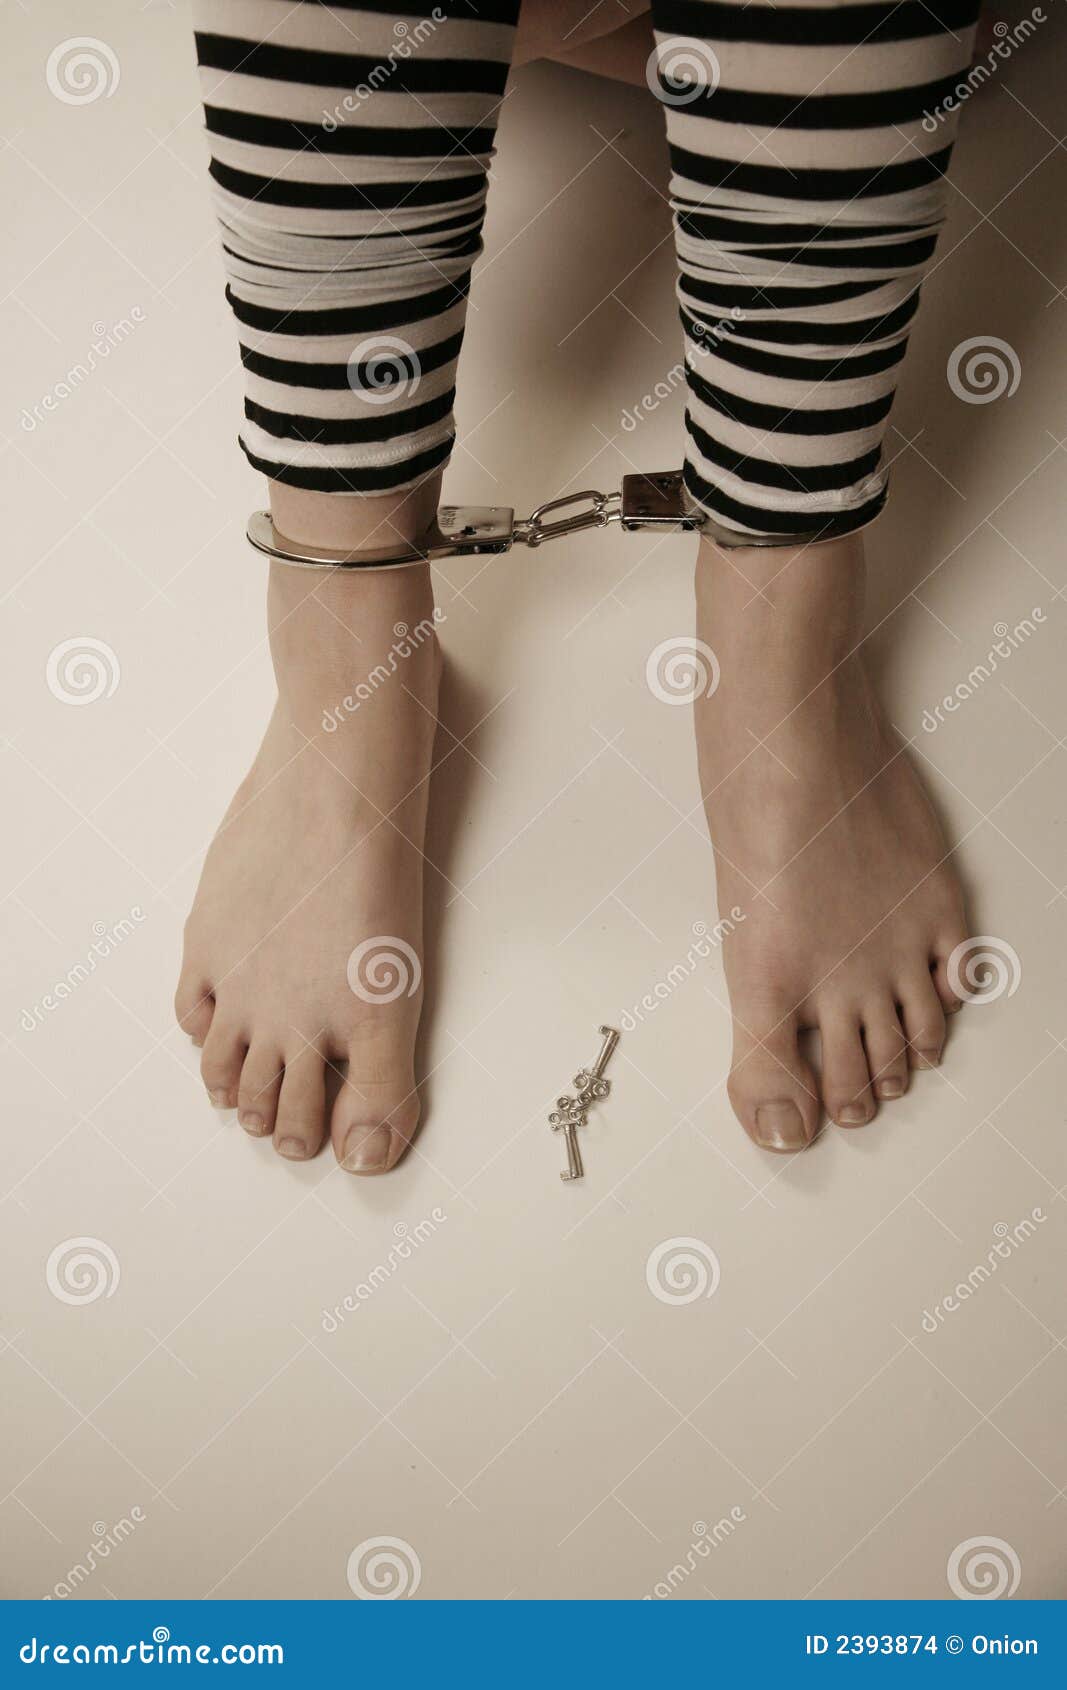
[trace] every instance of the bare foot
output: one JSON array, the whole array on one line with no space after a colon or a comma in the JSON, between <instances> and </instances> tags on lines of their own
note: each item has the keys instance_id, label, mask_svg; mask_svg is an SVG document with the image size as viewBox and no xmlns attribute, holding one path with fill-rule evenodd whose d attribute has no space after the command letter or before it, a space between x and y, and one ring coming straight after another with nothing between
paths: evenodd
<instances>
[{"instance_id":1,"label":"bare foot","mask_svg":"<svg viewBox=\"0 0 1067 1690\"><path fill-rule=\"evenodd\" d=\"M411 1140L419 1115L412 1058L421 1002L422 856L439 668L429 571L421 566L383 573L313 573L275 563L267 603L279 698L259 752L209 851L188 925L175 1009L181 1025L202 1048L202 1079L217 1107L238 1107L241 1124L255 1137L273 1134L275 1150L294 1161L314 1156L326 1132L326 1067L348 1063L329 1124L337 1160L354 1174L391 1169Z\"/></svg>"},{"instance_id":2,"label":"bare foot","mask_svg":"<svg viewBox=\"0 0 1067 1690\"><path fill-rule=\"evenodd\" d=\"M782 549L722 551L702 541L697 568L698 634L720 661L721 684L695 707L702 790L715 852L720 908L744 911L724 947L735 1035L729 1093L735 1112L757 1144L774 1151L795 1151L812 1142L822 1109L840 1126L862 1126L908 1086L909 1069L940 1062L947 1015L961 1006L949 987L946 960L967 935L961 891L936 819L908 756L884 719L860 655L864 569L862 540L855 536L793 553ZM813 1027L821 1034L822 1072L818 1080L799 1047L799 1033Z\"/></svg>"}]
</instances>

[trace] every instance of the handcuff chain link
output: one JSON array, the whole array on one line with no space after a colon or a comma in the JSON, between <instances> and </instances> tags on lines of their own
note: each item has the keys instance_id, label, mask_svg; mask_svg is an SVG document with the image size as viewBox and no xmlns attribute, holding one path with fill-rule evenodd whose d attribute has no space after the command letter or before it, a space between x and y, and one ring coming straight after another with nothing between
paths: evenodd
<instances>
[{"instance_id":1,"label":"handcuff chain link","mask_svg":"<svg viewBox=\"0 0 1067 1690\"><path fill-rule=\"evenodd\" d=\"M584 490L548 501L538 506L529 517L516 519L513 532L513 541L535 548L546 541L584 530L603 527L614 521L621 520L621 492L605 494L597 490ZM550 512L565 510L583 505L585 509L577 509L570 515L546 522L545 518Z\"/></svg>"}]
</instances>

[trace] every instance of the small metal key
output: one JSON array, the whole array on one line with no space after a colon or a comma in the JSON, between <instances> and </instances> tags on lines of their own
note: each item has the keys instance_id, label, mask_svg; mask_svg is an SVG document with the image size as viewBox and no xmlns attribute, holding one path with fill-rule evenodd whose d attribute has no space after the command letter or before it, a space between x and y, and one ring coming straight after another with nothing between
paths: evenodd
<instances>
[{"instance_id":1,"label":"small metal key","mask_svg":"<svg viewBox=\"0 0 1067 1690\"><path fill-rule=\"evenodd\" d=\"M564 1127L564 1131L568 1162L568 1168L560 1172L561 1181L567 1182L580 1179L585 1175L577 1139L577 1123L569 1120Z\"/></svg>"},{"instance_id":2,"label":"small metal key","mask_svg":"<svg viewBox=\"0 0 1067 1690\"><path fill-rule=\"evenodd\" d=\"M568 1167L560 1176L564 1183L582 1178L584 1173L577 1137L577 1129L587 1124L586 1111L590 1103L601 1100L609 1094L612 1084L603 1077L604 1071L619 1040L620 1034L613 1028L601 1026L598 1030L603 1040L602 1048L594 1064L589 1068L584 1068L574 1076L575 1096L565 1095L556 1099L556 1108L548 1117L552 1130L564 1132L567 1149Z\"/></svg>"},{"instance_id":3,"label":"small metal key","mask_svg":"<svg viewBox=\"0 0 1067 1690\"><path fill-rule=\"evenodd\" d=\"M559 1175L564 1182L580 1179L585 1175L577 1139L577 1128L586 1124L586 1115L579 1100L569 1096L562 1096L557 1099L557 1109L550 1114L549 1123L553 1130L564 1132L569 1167Z\"/></svg>"},{"instance_id":4,"label":"small metal key","mask_svg":"<svg viewBox=\"0 0 1067 1690\"><path fill-rule=\"evenodd\" d=\"M602 1025L598 1030L604 1041L597 1059L591 1069L582 1069L574 1078L573 1082L579 1094L579 1101L584 1105L591 1101L605 1099L611 1090L611 1082L603 1078L604 1071L619 1040L619 1031Z\"/></svg>"}]
</instances>

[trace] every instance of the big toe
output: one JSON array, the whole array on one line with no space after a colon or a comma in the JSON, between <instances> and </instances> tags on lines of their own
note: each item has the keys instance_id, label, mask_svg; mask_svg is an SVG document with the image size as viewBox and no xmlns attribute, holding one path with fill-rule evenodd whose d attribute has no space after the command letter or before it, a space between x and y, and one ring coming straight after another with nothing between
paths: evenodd
<instances>
[{"instance_id":1,"label":"big toe","mask_svg":"<svg viewBox=\"0 0 1067 1690\"><path fill-rule=\"evenodd\" d=\"M761 1033L758 1023L743 1016L735 1020L733 1062L727 1090L734 1112L757 1146L782 1154L804 1149L816 1135L819 1119L819 1098L814 1075L800 1051L797 1024L792 1016L777 1024L772 1021Z\"/></svg>"},{"instance_id":2,"label":"big toe","mask_svg":"<svg viewBox=\"0 0 1067 1690\"><path fill-rule=\"evenodd\" d=\"M347 1072L333 1109L330 1133L338 1161L347 1172L363 1175L387 1173L400 1160L414 1136L419 1116L419 1101L413 1073L414 1025L407 1025L407 1018L399 1015L396 1026L381 1024L353 1035L348 1045Z\"/></svg>"}]
</instances>

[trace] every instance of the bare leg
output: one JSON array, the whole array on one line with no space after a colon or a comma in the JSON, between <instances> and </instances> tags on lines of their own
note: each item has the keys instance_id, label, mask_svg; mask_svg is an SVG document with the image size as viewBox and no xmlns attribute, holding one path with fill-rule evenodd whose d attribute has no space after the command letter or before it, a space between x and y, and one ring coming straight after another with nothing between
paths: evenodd
<instances>
[{"instance_id":1,"label":"bare leg","mask_svg":"<svg viewBox=\"0 0 1067 1690\"><path fill-rule=\"evenodd\" d=\"M882 714L861 651L864 567L862 538L851 537L793 552L786 549L724 551L702 541L697 568L697 630L718 657L722 676L716 692L696 704L696 731L702 787L716 858L720 908L744 912L724 946L735 1032L729 1095L743 1126L767 1150L801 1150L816 1133L822 1108L841 1126L860 1126L907 1087L910 1068L937 1065L945 1038L945 1014L960 1007L949 986L946 959L966 935L960 888L941 833L914 769ZM820 1030L823 1072L818 1080L800 1052L798 1034L809 1027Z\"/></svg>"},{"instance_id":2,"label":"bare leg","mask_svg":"<svg viewBox=\"0 0 1067 1690\"><path fill-rule=\"evenodd\" d=\"M189 921L176 1006L181 1025L203 1049L204 1082L218 1107L239 1107L242 1124L256 1137L273 1133L275 1149L295 1161L315 1154L326 1132L326 1065L348 1064L330 1124L336 1156L349 1171L374 1174L393 1166L410 1142L419 1116L412 1057L421 1003L423 843L439 669L429 569L419 566L381 573L310 572L272 564L267 615L279 696L262 744L212 843ZM272 508L278 529L296 542L372 550L425 531L437 506L437 481L405 494L354 500L272 484Z\"/></svg>"}]
</instances>

